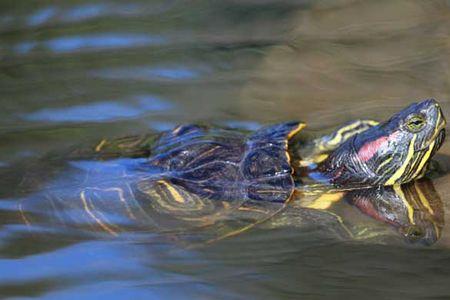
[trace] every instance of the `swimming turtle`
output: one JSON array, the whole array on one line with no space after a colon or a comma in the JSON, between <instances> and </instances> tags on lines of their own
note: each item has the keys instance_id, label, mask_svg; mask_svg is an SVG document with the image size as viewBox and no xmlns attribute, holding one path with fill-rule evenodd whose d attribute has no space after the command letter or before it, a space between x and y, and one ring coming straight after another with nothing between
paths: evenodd
<instances>
[{"instance_id":1,"label":"swimming turtle","mask_svg":"<svg viewBox=\"0 0 450 300\"><path fill-rule=\"evenodd\" d=\"M253 132L202 125L182 125L158 135L136 136L102 141L93 148L93 152L73 151L69 163L72 173L66 172L64 184L58 182L43 190L44 197L52 203L56 219L75 224L89 224L113 235L153 226L159 229L177 233L193 228L202 232L204 240L215 241L244 231L285 211L288 203L299 204L304 215L312 210L323 211L346 198L362 211L380 220L385 218L388 223L397 221L389 219L389 207L407 213L406 221L400 227L415 223L407 199L399 185L410 182L423 176L432 157L444 141L446 122L439 104L434 100L426 100L407 107L384 122L358 120L341 126L329 133L314 137L303 131L305 124L301 122L289 122L267 126ZM49 222L48 210L36 201L22 201L20 207L22 219L29 225L34 221ZM384 202L362 205L364 198L376 199L384 197ZM325 215L344 224L342 217L329 211ZM60 188L69 182L72 188ZM316 222L321 218L314 213ZM432 207L421 202L423 207ZM369 187L376 191L367 192Z\"/></svg>"}]
</instances>

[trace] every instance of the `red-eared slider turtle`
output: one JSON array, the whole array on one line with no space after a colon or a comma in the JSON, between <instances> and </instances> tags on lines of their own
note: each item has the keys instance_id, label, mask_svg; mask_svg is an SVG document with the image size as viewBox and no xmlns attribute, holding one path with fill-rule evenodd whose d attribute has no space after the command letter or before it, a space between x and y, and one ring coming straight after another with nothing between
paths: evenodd
<instances>
[{"instance_id":1,"label":"red-eared slider turtle","mask_svg":"<svg viewBox=\"0 0 450 300\"><path fill-rule=\"evenodd\" d=\"M194 228L202 233L201 240L213 241L239 233L283 211L290 200L298 199L292 207L302 207L296 211L326 210L343 198L376 219L395 224L405 232L408 225L417 225L411 212L417 205L408 204L409 199L423 207L432 207L414 199L427 199L415 193L404 193L399 185L410 182L423 176L432 157L442 144L445 136L445 120L437 101L427 100L409 106L381 124L370 120L354 121L318 137L312 137L302 130L306 125L301 122L290 122L267 126L253 132L199 125L182 125L156 136L143 136L101 141L88 156L84 151L73 152L70 159L71 172L66 173L64 184L60 182L45 188L41 194L52 203L56 218L67 223L94 226L114 235L133 230L155 228L177 233ZM21 201L21 211L24 222L30 224L50 221L42 205L35 201ZM326 216L345 224L339 214L330 212L313 218L317 221ZM384 198L369 205L362 200ZM425 214L434 220L436 215L434 210ZM71 188L62 188L68 180ZM407 218L396 218L405 213ZM374 187L375 191L367 192Z\"/></svg>"}]
</instances>

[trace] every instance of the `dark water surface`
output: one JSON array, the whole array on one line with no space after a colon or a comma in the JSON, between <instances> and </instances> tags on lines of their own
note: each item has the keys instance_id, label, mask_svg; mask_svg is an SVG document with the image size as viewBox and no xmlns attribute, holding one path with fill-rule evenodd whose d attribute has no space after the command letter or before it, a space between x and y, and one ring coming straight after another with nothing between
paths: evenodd
<instances>
[{"instance_id":1,"label":"dark water surface","mask_svg":"<svg viewBox=\"0 0 450 300\"><path fill-rule=\"evenodd\" d=\"M122 170L112 166L86 178L81 161L72 173L59 169L53 154L39 161L46 153L61 153L67 148L98 143L102 138L161 131L185 122L205 122L247 129L255 129L266 123L295 119L305 120L313 128L324 128L357 118L385 119L410 102L432 97L439 100L448 119L450 115L450 5L448 1L251 1L40 1L0 1L0 297L58 299L292 299L352 298L357 299L450 299L450 230L445 223L440 241L431 246L412 246L393 237L390 241L338 239L314 226L259 226L241 235L197 249L187 249L153 228L150 220L146 226L127 223L112 204L103 213L127 230L116 236L89 229L89 221L79 218L76 204L72 211L67 204L79 199L76 187L89 181L106 185L119 177ZM450 175L434 178L434 185L443 203L444 214L450 214ZM46 191L58 198L57 205L65 205L64 215L43 214ZM445 172L450 170L450 145L445 143L438 158ZM25 207L34 222L21 215L19 207Z\"/></svg>"}]
</instances>

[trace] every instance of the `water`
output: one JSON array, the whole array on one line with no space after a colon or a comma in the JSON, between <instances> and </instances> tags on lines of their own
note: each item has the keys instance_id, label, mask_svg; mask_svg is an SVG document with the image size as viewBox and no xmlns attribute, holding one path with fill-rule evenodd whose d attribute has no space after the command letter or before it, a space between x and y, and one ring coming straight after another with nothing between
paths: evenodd
<instances>
[{"instance_id":1,"label":"water","mask_svg":"<svg viewBox=\"0 0 450 300\"><path fill-rule=\"evenodd\" d=\"M105 214L130 229L118 237L53 226L53 220L34 214L39 226L28 227L17 213L17 204L22 202L32 207L40 198L28 186L38 190L47 183L63 197L63 204L73 199L73 190L62 184L76 177L55 168L53 160L36 163L36 159L48 153L61 153L67 148L98 143L101 138L163 131L179 123L206 122L253 130L267 123L295 119L306 120L311 128L324 128L357 118L384 119L410 102L431 97L438 99L447 118L450 114L449 32L450 10L448 1L247 1L98 1L66 1L62 3L39 1L18 3L0 2L0 141L1 200L0 255L0 294L4 297L58 299L95 299L102 297L116 299L255 299L390 298L401 299L446 298L450 295L448 266L450 239L448 224L444 225L441 238L432 247L414 246L401 242L387 242L340 240L316 228L285 226L272 228L258 227L243 234L199 249L187 249L151 230L136 231L111 209ZM434 186L442 200L444 214L449 215L450 176L446 175L434 179ZM450 167L450 146L446 142L437 158L446 172ZM39 175L20 182L24 169L31 169ZM71 219L83 229L86 220Z\"/></svg>"}]
</instances>

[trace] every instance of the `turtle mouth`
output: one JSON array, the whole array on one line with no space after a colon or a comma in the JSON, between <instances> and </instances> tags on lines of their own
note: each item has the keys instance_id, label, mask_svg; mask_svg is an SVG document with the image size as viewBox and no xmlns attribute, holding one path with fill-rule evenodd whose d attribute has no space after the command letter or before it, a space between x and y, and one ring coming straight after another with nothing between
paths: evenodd
<instances>
[{"instance_id":1,"label":"turtle mouth","mask_svg":"<svg viewBox=\"0 0 450 300\"><path fill-rule=\"evenodd\" d=\"M441 147L445 140L446 136L445 123L442 127L441 125L436 132L423 147L419 148L418 151L425 151L429 149L430 145L434 142L434 151L436 151Z\"/></svg>"},{"instance_id":2,"label":"turtle mouth","mask_svg":"<svg viewBox=\"0 0 450 300\"><path fill-rule=\"evenodd\" d=\"M441 129L435 136L433 139L432 138L426 147L425 146L423 150L427 151L432 143L434 142L434 143L431 155L432 156L438 151L443 144L445 140L446 136L446 132L445 129Z\"/></svg>"},{"instance_id":3,"label":"turtle mouth","mask_svg":"<svg viewBox=\"0 0 450 300\"><path fill-rule=\"evenodd\" d=\"M435 140L435 144L434 151L436 151L441 147L445 140L446 134L446 132L444 128L440 130Z\"/></svg>"}]
</instances>

